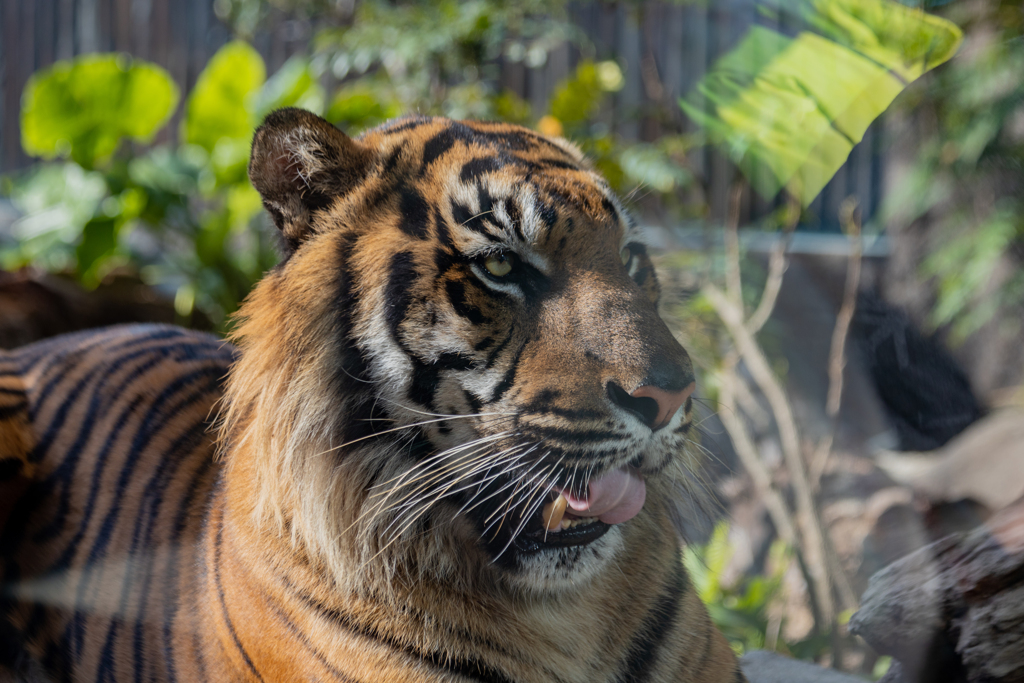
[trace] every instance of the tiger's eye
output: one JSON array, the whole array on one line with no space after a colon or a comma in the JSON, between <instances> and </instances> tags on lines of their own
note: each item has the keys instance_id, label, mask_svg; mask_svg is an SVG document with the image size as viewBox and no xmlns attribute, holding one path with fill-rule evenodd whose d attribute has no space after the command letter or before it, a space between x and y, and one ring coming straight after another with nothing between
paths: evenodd
<instances>
[{"instance_id":1,"label":"tiger's eye","mask_svg":"<svg viewBox=\"0 0 1024 683\"><path fill-rule=\"evenodd\" d=\"M628 247L621 250L620 254L620 258L624 266L628 266L629 263L632 257L632 253Z\"/></svg>"},{"instance_id":2,"label":"tiger's eye","mask_svg":"<svg viewBox=\"0 0 1024 683\"><path fill-rule=\"evenodd\" d=\"M484 266L488 272L497 277L502 277L506 275L512 270L513 262L513 256L503 253L497 253L487 257L484 262Z\"/></svg>"}]
</instances>

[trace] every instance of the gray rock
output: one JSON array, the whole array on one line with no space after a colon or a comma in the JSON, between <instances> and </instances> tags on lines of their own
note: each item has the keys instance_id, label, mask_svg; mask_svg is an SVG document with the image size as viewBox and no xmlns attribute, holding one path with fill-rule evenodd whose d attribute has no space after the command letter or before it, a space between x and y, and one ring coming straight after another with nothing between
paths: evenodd
<instances>
[{"instance_id":1,"label":"gray rock","mask_svg":"<svg viewBox=\"0 0 1024 683\"><path fill-rule=\"evenodd\" d=\"M865 679L831 669L827 669L808 662L797 660L767 651L753 651L745 654L740 661L740 666L750 683L864 683Z\"/></svg>"}]
</instances>

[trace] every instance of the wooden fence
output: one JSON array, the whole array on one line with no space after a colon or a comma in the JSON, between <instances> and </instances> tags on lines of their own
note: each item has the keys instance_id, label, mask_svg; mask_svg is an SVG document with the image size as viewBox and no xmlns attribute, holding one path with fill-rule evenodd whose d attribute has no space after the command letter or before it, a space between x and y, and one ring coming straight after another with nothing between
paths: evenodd
<instances>
[{"instance_id":1,"label":"wooden fence","mask_svg":"<svg viewBox=\"0 0 1024 683\"><path fill-rule=\"evenodd\" d=\"M22 168L32 162L21 150L19 124L20 95L31 73L56 61L91 52L122 51L164 66L186 94L211 55L232 36L229 29L215 16L212 0L0 0L0 173ZM675 101L690 90L715 60L736 44L754 22L765 22L755 7L756 0L699 0L692 2L576 2L571 8L571 17L591 43L598 59L615 59L624 67L625 85L616 95L611 125L626 140L653 140L667 127L689 127ZM835 231L839 204L849 195L856 196L866 217L874 213L881 198L883 170L880 134L876 123L810 209L818 218L805 228ZM553 87L572 72L581 52L567 44L551 52L543 65L528 69L522 62L501 64L501 85L515 91L541 112ZM253 40L265 59L270 74L291 55L305 51L312 31L308 23L277 14ZM721 221L736 170L720 154L710 149L696 160L698 172L705 178L712 219ZM775 205L756 196L747 199L741 213L745 220L763 215ZM660 116L645 116L644 111L660 109ZM176 126L168 126L163 136L169 136ZM674 120L665 121L665 110Z\"/></svg>"}]
</instances>

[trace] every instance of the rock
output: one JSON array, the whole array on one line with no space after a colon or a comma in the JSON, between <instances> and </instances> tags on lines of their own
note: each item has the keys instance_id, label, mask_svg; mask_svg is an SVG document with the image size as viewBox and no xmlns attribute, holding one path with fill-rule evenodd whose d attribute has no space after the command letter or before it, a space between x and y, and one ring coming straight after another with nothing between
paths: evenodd
<instances>
[{"instance_id":1,"label":"rock","mask_svg":"<svg viewBox=\"0 0 1024 683\"><path fill-rule=\"evenodd\" d=\"M827 669L808 662L797 660L767 651L753 651L745 654L740 661L741 668L751 683L865 683L864 679L831 669Z\"/></svg>"},{"instance_id":2,"label":"rock","mask_svg":"<svg viewBox=\"0 0 1024 683\"><path fill-rule=\"evenodd\" d=\"M195 310L188 321L178 320L172 301L132 275L111 274L98 288L89 292L69 280L30 268L14 272L0 271L0 348L12 348L48 337L83 329L123 323L142 322L187 323L199 329L211 329L211 323Z\"/></svg>"},{"instance_id":3,"label":"rock","mask_svg":"<svg viewBox=\"0 0 1024 683\"><path fill-rule=\"evenodd\" d=\"M862 606L849 623L850 632L862 637L879 652L895 657L901 666L884 680L905 683L925 683L953 681L1013 683L1024 682L1024 499L1019 500L970 533L951 536L912 553L873 575L862 599Z\"/></svg>"}]
</instances>

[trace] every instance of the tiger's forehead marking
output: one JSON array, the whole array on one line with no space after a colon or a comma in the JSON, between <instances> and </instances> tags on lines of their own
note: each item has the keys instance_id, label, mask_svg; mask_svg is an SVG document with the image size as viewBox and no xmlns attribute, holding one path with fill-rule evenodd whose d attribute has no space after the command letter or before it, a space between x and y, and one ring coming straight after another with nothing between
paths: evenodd
<instances>
[{"instance_id":1,"label":"tiger's forehead marking","mask_svg":"<svg viewBox=\"0 0 1024 683\"><path fill-rule=\"evenodd\" d=\"M621 240L631 231L626 216L609 187L571 143L546 137L524 128L501 123L453 121L416 116L369 132L364 138L385 137L383 146L392 148L386 171L394 170L398 154L404 157L403 170L409 182L430 184L444 197L440 212L451 216L452 238L464 253L480 253L502 247L515 249L528 258L556 238L563 239L565 231L581 220L612 232L601 237Z\"/></svg>"}]
</instances>

